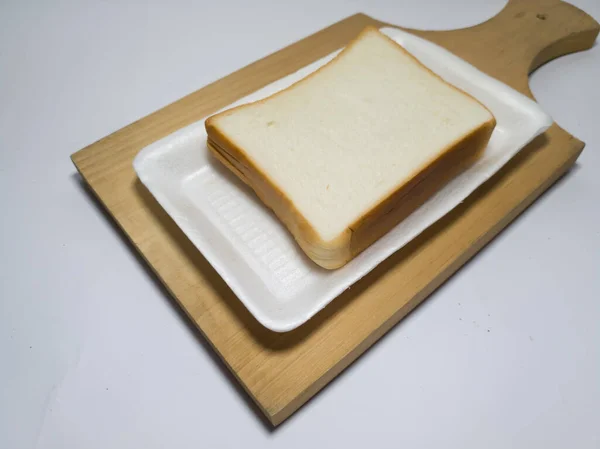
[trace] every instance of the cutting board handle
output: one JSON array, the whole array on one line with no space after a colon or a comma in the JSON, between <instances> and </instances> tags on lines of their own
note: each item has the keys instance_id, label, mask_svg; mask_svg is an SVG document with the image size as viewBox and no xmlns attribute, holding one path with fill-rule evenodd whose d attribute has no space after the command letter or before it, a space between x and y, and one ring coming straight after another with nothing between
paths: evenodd
<instances>
[{"instance_id":1,"label":"cutting board handle","mask_svg":"<svg viewBox=\"0 0 600 449\"><path fill-rule=\"evenodd\" d=\"M592 47L600 29L600 25L591 16L574 6L559 0L510 0L501 12L487 21L473 27L455 30L433 32L429 31L408 30L448 49L492 76L499 79L525 94L532 96L528 84L528 75L539 66L557 57Z\"/></svg>"}]
</instances>

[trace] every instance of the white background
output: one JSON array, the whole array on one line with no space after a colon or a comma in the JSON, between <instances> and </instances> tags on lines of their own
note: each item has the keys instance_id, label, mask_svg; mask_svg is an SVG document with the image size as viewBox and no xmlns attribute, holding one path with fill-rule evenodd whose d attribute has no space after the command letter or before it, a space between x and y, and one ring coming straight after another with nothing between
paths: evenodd
<instances>
[{"instance_id":1,"label":"white background","mask_svg":"<svg viewBox=\"0 0 600 449\"><path fill-rule=\"evenodd\" d=\"M499 12L505 1L390 1L347 0L273 1L264 0L158 1L3 1L0 9L0 448L252 448L256 447L595 448L600 446L600 135L600 44L586 52L564 57L539 69L530 82L538 101L558 123L588 144L575 169L539 200L473 260L324 391L275 431L265 426L244 395L81 184L68 155L94 141L235 70L359 10L391 23L417 28L448 29L476 24ZM599 19L600 1L580 0L573 2Z\"/></svg>"}]
</instances>

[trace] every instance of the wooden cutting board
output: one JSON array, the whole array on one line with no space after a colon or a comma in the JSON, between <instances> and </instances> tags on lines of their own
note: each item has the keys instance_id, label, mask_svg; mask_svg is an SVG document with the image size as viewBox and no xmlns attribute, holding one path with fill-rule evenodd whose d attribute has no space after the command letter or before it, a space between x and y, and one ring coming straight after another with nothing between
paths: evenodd
<instances>
[{"instance_id":1,"label":"wooden cutting board","mask_svg":"<svg viewBox=\"0 0 600 449\"><path fill-rule=\"evenodd\" d=\"M367 25L392 26L358 13L246 67L112 134L74 154L72 160L87 183L152 269L273 425L279 424L322 388L475 254L568 169L582 151L585 144L555 125L529 145L500 172L475 192L468 200L410 244L391 257L306 324L289 333L276 334L261 326L243 306L202 255L183 234L135 176L132 159L143 147L326 55L343 46ZM591 47L599 31L599 24L576 7L554 0L512 0L498 16L475 27L450 31L409 31L443 46L482 70L529 96L528 74L542 64L558 56Z\"/></svg>"}]
</instances>

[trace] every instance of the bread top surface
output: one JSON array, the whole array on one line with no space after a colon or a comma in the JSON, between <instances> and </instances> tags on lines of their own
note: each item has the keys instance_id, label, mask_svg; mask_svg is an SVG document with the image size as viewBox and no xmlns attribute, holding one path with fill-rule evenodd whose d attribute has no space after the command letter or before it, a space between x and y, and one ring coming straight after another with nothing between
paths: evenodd
<instances>
[{"instance_id":1,"label":"bread top surface","mask_svg":"<svg viewBox=\"0 0 600 449\"><path fill-rule=\"evenodd\" d=\"M442 80L396 43L374 28L367 28L333 60L296 84L261 101L237 107L207 119L208 133L214 127L237 151L241 151L270 182L287 197L324 241L332 241L392 193L400 188L455 144L478 128L494 120L490 112L475 99Z\"/></svg>"}]
</instances>

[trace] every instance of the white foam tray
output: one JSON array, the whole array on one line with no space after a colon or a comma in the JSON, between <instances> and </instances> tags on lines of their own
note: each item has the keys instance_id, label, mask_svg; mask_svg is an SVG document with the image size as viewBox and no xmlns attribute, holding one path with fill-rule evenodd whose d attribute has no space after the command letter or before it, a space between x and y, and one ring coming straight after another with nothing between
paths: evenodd
<instances>
[{"instance_id":1,"label":"white foam tray","mask_svg":"<svg viewBox=\"0 0 600 449\"><path fill-rule=\"evenodd\" d=\"M345 266L335 271L324 270L305 257L289 233L252 192L209 155L203 119L144 148L135 158L134 167L140 179L166 211L216 270L253 315L266 327L278 332L289 331L305 322L341 293L455 207L496 172L532 139L546 130L553 121L536 103L504 84L486 75L456 56L430 42L396 29L382 28L383 32L399 43L440 76L477 98L491 110L498 123L482 158L473 166L449 183L433 197L396 227ZM255 101L283 89L314 71L335 56L336 52L238 101L234 105Z\"/></svg>"}]
</instances>

